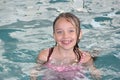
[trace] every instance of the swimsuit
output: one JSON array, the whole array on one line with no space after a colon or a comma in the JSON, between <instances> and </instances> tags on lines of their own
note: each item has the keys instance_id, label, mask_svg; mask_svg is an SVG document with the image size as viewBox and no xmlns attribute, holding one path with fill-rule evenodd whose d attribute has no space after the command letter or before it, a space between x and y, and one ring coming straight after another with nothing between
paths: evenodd
<instances>
[{"instance_id":1,"label":"swimsuit","mask_svg":"<svg viewBox=\"0 0 120 80\"><path fill-rule=\"evenodd\" d=\"M46 64L43 65L49 69L45 72L45 75L43 79L44 80L89 80L85 77L84 73L84 69L85 70L81 63L81 61L79 63L75 63L67 65L62 64L64 65L59 65L55 64L57 63L57 61L55 62L54 60L50 59L50 57L53 51L53 48L49 50L48 61ZM82 55L83 56L85 56L84 52ZM83 57L81 57L81 59L82 61Z\"/></svg>"}]
</instances>

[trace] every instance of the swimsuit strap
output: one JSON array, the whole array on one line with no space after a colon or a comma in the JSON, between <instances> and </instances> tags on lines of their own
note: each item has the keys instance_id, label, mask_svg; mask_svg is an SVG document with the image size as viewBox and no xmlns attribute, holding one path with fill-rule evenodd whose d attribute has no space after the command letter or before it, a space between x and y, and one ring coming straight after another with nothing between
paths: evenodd
<instances>
[{"instance_id":1,"label":"swimsuit strap","mask_svg":"<svg viewBox=\"0 0 120 80\"><path fill-rule=\"evenodd\" d=\"M47 62L48 62L53 51L54 47L53 47L49 49L49 53L47 58Z\"/></svg>"}]
</instances>

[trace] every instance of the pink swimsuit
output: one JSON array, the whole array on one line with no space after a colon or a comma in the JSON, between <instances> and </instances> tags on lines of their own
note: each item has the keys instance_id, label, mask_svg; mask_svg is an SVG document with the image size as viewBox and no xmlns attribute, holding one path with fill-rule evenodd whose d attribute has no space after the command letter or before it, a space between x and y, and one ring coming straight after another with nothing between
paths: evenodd
<instances>
[{"instance_id":1,"label":"pink swimsuit","mask_svg":"<svg viewBox=\"0 0 120 80\"><path fill-rule=\"evenodd\" d=\"M81 69L83 68L76 65L72 65L64 66L60 65L62 66L56 66L49 63L46 65L49 69L50 68L55 71L60 72L72 71L77 70L77 71Z\"/></svg>"},{"instance_id":2,"label":"pink swimsuit","mask_svg":"<svg viewBox=\"0 0 120 80\"><path fill-rule=\"evenodd\" d=\"M44 76L43 80L76 80L77 79L78 80L78 78L81 80L87 80L89 79L85 79L84 70L85 70L81 64L82 59L83 61L83 56L85 56L87 55L83 53L82 58L81 56L81 61L79 63L68 65L55 65L54 62L53 64L51 59L43 66L45 66L49 69L48 70L45 74L47 76Z\"/></svg>"},{"instance_id":3,"label":"pink swimsuit","mask_svg":"<svg viewBox=\"0 0 120 80\"><path fill-rule=\"evenodd\" d=\"M61 65L57 66L51 63L51 60L46 63L45 66L47 66L49 68L53 69L55 71L62 72L66 71L79 70L83 69L83 67L81 65L81 61L83 60L83 56L86 56L86 52L85 54L84 52L81 58L81 60L78 64L68 65Z\"/></svg>"}]
</instances>

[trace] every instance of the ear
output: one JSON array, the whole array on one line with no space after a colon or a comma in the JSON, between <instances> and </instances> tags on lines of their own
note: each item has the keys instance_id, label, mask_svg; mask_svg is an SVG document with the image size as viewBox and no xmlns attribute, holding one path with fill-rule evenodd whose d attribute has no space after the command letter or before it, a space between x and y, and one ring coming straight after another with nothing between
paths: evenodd
<instances>
[{"instance_id":1,"label":"ear","mask_svg":"<svg viewBox=\"0 0 120 80\"><path fill-rule=\"evenodd\" d=\"M80 39L82 38L82 31L80 30L79 40Z\"/></svg>"}]
</instances>

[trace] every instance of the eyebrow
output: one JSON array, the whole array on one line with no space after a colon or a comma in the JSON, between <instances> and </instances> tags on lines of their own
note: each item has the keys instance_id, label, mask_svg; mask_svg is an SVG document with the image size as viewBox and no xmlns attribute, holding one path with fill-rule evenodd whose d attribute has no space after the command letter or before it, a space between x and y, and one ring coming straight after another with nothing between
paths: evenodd
<instances>
[{"instance_id":1,"label":"eyebrow","mask_svg":"<svg viewBox=\"0 0 120 80\"><path fill-rule=\"evenodd\" d=\"M58 28L56 29L54 30L63 30Z\"/></svg>"},{"instance_id":2,"label":"eyebrow","mask_svg":"<svg viewBox=\"0 0 120 80\"><path fill-rule=\"evenodd\" d=\"M70 27L67 29L77 29L74 27ZM55 30L61 30L61 28L55 28Z\"/></svg>"}]
</instances>

